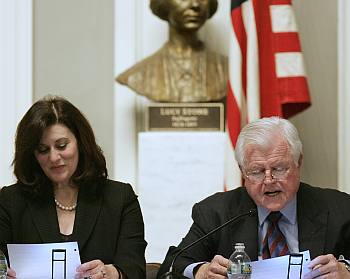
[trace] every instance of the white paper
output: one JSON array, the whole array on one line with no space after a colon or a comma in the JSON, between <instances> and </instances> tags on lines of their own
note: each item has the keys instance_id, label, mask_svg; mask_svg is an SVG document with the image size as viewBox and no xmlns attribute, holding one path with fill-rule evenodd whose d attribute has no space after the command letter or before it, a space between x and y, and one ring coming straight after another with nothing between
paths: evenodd
<instances>
[{"instance_id":1,"label":"white paper","mask_svg":"<svg viewBox=\"0 0 350 279\"><path fill-rule=\"evenodd\" d=\"M80 264L80 256L77 242L64 242L60 243L34 244L7 244L11 268L15 270L18 279L47 279L51 278L58 279L73 279L76 273L76 269ZM66 276L63 274L66 269Z\"/></svg>"},{"instance_id":2,"label":"white paper","mask_svg":"<svg viewBox=\"0 0 350 279\"><path fill-rule=\"evenodd\" d=\"M287 279L288 277L289 255L285 255L287 256L277 257L269 259L257 261L252 262L252 274L251 279L267 279L265 278L274 279ZM292 258L292 263L296 264L300 263L303 265L290 265L289 279L296 279L303 278L303 275L310 271L310 270L307 266L310 261L310 255L309 251L301 252L303 255L302 263L300 258ZM302 274L300 277L300 269L302 269Z\"/></svg>"}]
</instances>

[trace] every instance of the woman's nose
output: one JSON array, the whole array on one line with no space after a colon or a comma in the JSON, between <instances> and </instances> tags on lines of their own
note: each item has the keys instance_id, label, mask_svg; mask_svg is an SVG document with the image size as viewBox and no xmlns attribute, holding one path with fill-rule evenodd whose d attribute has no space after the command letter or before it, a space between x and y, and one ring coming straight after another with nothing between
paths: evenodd
<instances>
[{"instance_id":1,"label":"woman's nose","mask_svg":"<svg viewBox=\"0 0 350 279\"><path fill-rule=\"evenodd\" d=\"M51 162L54 162L60 159L60 155L59 151L58 151L54 149L50 151L49 158Z\"/></svg>"}]
</instances>

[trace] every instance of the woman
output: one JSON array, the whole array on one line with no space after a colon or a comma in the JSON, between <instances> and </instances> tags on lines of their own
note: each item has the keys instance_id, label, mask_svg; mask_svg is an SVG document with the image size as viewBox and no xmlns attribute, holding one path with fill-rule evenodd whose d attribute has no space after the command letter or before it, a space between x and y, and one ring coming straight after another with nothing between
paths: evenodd
<instances>
[{"instance_id":1,"label":"woman","mask_svg":"<svg viewBox=\"0 0 350 279\"><path fill-rule=\"evenodd\" d=\"M66 100L59 97L49 97L38 101L28 111L18 125L15 143L14 172L17 178L17 183L8 187L3 187L0 192L0 249L7 253L6 243L38 243L72 241L78 241L82 265L77 268L77 278L100 278L123 279L145 278L145 262L144 253L146 245L144 238L144 225L138 200L130 185L108 180L105 158L96 142L91 126L79 110ZM15 271L10 269L7 275L15 277Z\"/></svg>"},{"instance_id":2,"label":"woman","mask_svg":"<svg viewBox=\"0 0 350 279\"><path fill-rule=\"evenodd\" d=\"M198 37L198 31L212 15L216 12L218 3L217 0L151 0L150 5L152 12L162 19L168 21L169 25L169 39L163 47L153 54L146 58L118 76L117 81L122 84L128 86L137 93L157 102L203 102L220 101L224 99L227 93L227 58L221 54L208 50L204 44Z\"/></svg>"}]
</instances>

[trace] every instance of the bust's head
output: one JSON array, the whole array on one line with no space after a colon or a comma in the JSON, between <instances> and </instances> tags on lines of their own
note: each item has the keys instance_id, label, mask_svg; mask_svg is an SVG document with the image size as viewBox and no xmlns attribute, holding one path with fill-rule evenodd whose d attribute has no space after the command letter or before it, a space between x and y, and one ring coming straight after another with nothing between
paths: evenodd
<instances>
[{"instance_id":1,"label":"bust's head","mask_svg":"<svg viewBox=\"0 0 350 279\"><path fill-rule=\"evenodd\" d=\"M218 0L150 0L150 7L153 13L162 19L168 21L170 25L176 29L185 30L198 30L205 22L209 18L216 12L218 5Z\"/></svg>"}]
</instances>

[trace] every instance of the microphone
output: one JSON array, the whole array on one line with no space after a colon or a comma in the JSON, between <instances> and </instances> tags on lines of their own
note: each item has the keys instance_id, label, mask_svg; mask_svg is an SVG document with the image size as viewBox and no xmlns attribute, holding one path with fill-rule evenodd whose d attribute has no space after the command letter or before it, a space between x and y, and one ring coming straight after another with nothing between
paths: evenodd
<instances>
[{"instance_id":1,"label":"microphone","mask_svg":"<svg viewBox=\"0 0 350 279\"><path fill-rule=\"evenodd\" d=\"M213 234L218 231L230 224L235 222L244 217L249 215L252 216L256 214L257 210L253 208L249 210L249 211L242 214L237 215L227 221L226 222L210 231L198 239L191 243L186 246L176 253L172 261L170 266L169 271L162 275L161 279L169 279L184 278L188 278L186 277L177 275L173 270L173 266L175 262L179 255L180 255L185 251L189 249L195 245Z\"/></svg>"}]
</instances>

